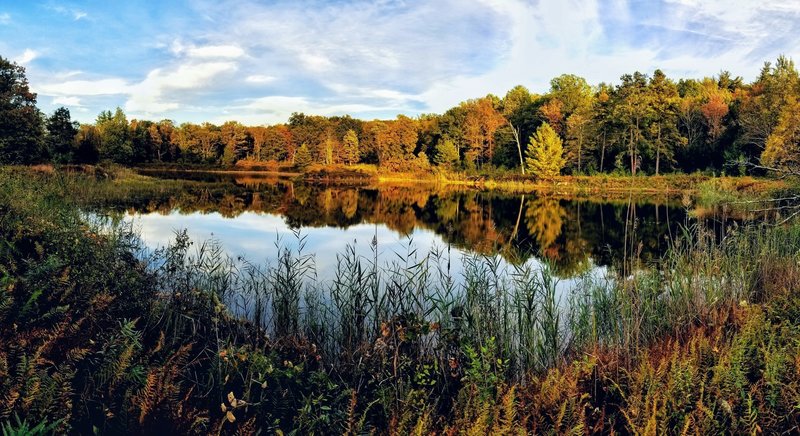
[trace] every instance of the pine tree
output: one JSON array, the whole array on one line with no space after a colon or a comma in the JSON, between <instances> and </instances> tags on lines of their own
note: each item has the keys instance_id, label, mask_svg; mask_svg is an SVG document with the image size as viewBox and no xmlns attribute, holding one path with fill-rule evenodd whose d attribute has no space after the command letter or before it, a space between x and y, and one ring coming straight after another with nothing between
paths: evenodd
<instances>
[{"instance_id":1,"label":"pine tree","mask_svg":"<svg viewBox=\"0 0 800 436\"><path fill-rule=\"evenodd\" d=\"M344 152L344 158L347 164L354 164L358 162L359 158L359 144L358 137L355 131L350 128L346 133L343 138Z\"/></svg>"},{"instance_id":2,"label":"pine tree","mask_svg":"<svg viewBox=\"0 0 800 436\"><path fill-rule=\"evenodd\" d=\"M311 165L313 161L310 150L306 143L303 143L296 153L294 159L294 163L295 167L302 170L306 168Z\"/></svg>"},{"instance_id":3,"label":"pine tree","mask_svg":"<svg viewBox=\"0 0 800 436\"><path fill-rule=\"evenodd\" d=\"M542 178L551 178L559 175L561 170L565 164L565 160L563 156L563 147L561 139L549 124L543 123L531 137L526 153L526 163L529 171L537 177Z\"/></svg>"},{"instance_id":4,"label":"pine tree","mask_svg":"<svg viewBox=\"0 0 800 436\"><path fill-rule=\"evenodd\" d=\"M65 163L74 161L75 144L76 145L75 139L79 128L79 123L71 121L70 111L62 106L54 112L47 120L46 125L47 131L46 142L49 154L53 161L57 163Z\"/></svg>"},{"instance_id":5,"label":"pine tree","mask_svg":"<svg viewBox=\"0 0 800 436\"><path fill-rule=\"evenodd\" d=\"M119 163L130 163L133 157L133 146L128 122L125 114L121 108L117 107L115 112L108 111L104 111L99 114L96 122L96 126L99 133L101 141L100 148L100 158L109 160Z\"/></svg>"},{"instance_id":6,"label":"pine tree","mask_svg":"<svg viewBox=\"0 0 800 436\"><path fill-rule=\"evenodd\" d=\"M455 168L459 163L459 151L455 143L450 138L446 138L436 143L436 148L435 163L441 167L451 170Z\"/></svg>"}]
</instances>

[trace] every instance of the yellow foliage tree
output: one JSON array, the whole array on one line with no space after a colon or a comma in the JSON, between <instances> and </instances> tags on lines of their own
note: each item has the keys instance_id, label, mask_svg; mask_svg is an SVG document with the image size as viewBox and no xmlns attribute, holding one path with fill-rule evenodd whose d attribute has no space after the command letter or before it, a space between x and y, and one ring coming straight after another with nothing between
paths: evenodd
<instances>
[{"instance_id":1,"label":"yellow foliage tree","mask_svg":"<svg viewBox=\"0 0 800 436\"><path fill-rule=\"evenodd\" d=\"M551 178L559 175L566 161L563 155L563 147L562 140L549 124L543 123L531 137L526 153L526 165L531 173L540 178Z\"/></svg>"},{"instance_id":2,"label":"yellow foliage tree","mask_svg":"<svg viewBox=\"0 0 800 436\"><path fill-rule=\"evenodd\" d=\"M784 169L797 169L798 164L800 164L800 102L795 96L789 96L784 106L781 110L779 119L776 127L767 139L761 158L762 165Z\"/></svg>"}]
</instances>

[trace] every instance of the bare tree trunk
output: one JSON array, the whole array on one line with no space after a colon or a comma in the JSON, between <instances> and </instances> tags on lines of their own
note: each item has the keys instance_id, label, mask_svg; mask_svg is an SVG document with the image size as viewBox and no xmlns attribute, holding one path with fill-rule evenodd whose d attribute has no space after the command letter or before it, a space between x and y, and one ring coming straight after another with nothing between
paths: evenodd
<instances>
[{"instance_id":1,"label":"bare tree trunk","mask_svg":"<svg viewBox=\"0 0 800 436\"><path fill-rule=\"evenodd\" d=\"M657 144L657 153L656 158L655 175L658 176L659 174L660 159L661 139L661 130L660 125L658 129Z\"/></svg>"},{"instance_id":2,"label":"bare tree trunk","mask_svg":"<svg viewBox=\"0 0 800 436\"><path fill-rule=\"evenodd\" d=\"M521 174L525 176L525 167L524 163L522 150L521 143L519 136L519 132L517 130L509 120L508 123L512 130L517 146L519 155L521 170Z\"/></svg>"},{"instance_id":3,"label":"bare tree trunk","mask_svg":"<svg viewBox=\"0 0 800 436\"><path fill-rule=\"evenodd\" d=\"M604 170L604 161L606 146L606 132L604 129L603 133L603 137L601 151L600 170L601 174Z\"/></svg>"},{"instance_id":4,"label":"bare tree trunk","mask_svg":"<svg viewBox=\"0 0 800 436\"><path fill-rule=\"evenodd\" d=\"M636 169L635 154L633 145L634 143L634 132L632 128L630 132L629 149L629 153L631 169L631 175L635 177Z\"/></svg>"},{"instance_id":5,"label":"bare tree trunk","mask_svg":"<svg viewBox=\"0 0 800 436\"><path fill-rule=\"evenodd\" d=\"M583 132L579 133L578 150L578 172L580 175L581 171L581 167L582 147L582 141L583 137L582 133Z\"/></svg>"}]
</instances>

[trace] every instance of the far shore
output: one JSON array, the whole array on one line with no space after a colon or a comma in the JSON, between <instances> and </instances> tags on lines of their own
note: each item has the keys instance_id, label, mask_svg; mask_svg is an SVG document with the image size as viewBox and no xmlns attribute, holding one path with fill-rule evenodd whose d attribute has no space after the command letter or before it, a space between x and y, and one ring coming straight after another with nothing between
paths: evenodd
<instances>
[{"instance_id":1,"label":"far shore","mask_svg":"<svg viewBox=\"0 0 800 436\"><path fill-rule=\"evenodd\" d=\"M555 177L551 179L538 179L534 177L507 173L495 177L454 172L409 173L383 172L371 166L330 166L314 166L302 172L290 167L268 168L220 168L161 166L145 166L132 168L145 176L158 173L211 174L301 180L311 183L331 185L447 185L514 193L532 193L536 192L604 197L629 194L638 195L659 195L673 197L687 195L695 196L701 193L717 193L738 196L762 196L793 187L794 183L785 179L765 178L746 176L713 176L701 174L638 175L634 176L605 174Z\"/></svg>"}]
</instances>

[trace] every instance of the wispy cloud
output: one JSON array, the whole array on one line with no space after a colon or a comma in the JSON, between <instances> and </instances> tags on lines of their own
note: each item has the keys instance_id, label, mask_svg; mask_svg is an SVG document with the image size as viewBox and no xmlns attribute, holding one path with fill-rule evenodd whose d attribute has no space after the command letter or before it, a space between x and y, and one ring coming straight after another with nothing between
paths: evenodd
<instances>
[{"instance_id":1,"label":"wispy cloud","mask_svg":"<svg viewBox=\"0 0 800 436\"><path fill-rule=\"evenodd\" d=\"M60 4L51 4L46 4L45 8L64 16L71 17L75 21L86 19L89 15L87 12L81 9Z\"/></svg>"},{"instance_id":2,"label":"wispy cloud","mask_svg":"<svg viewBox=\"0 0 800 436\"><path fill-rule=\"evenodd\" d=\"M9 13L5 12L6 13L0 13L0 25L7 25L11 23L11 16Z\"/></svg>"},{"instance_id":3,"label":"wispy cloud","mask_svg":"<svg viewBox=\"0 0 800 436\"><path fill-rule=\"evenodd\" d=\"M278 78L266 75L256 74L245 77L245 81L252 83L261 84L273 82Z\"/></svg>"},{"instance_id":4,"label":"wispy cloud","mask_svg":"<svg viewBox=\"0 0 800 436\"><path fill-rule=\"evenodd\" d=\"M57 105L75 107L80 107L84 106L81 103L80 98L74 97L62 96L64 97L56 97L52 99L52 104Z\"/></svg>"},{"instance_id":5,"label":"wispy cloud","mask_svg":"<svg viewBox=\"0 0 800 436\"><path fill-rule=\"evenodd\" d=\"M108 79L90 80L75 80L59 81L38 85L34 85L35 90L41 94L59 97L80 96L94 96L123 95L130 94L132 88L128 82L119 78L106 78Z\"/></svg>"},{"instance_id":6,"label":"wispy cloud","mask_svg":"<svg viewBox=\"0 0 800 436\"><path fill-rule=\"evenodd\" d=\"M186 56L192 58L197 58L201 59L208 58L228 58L233 59L241 57L245 55L245 51L237 45L227 44L229 45L185 45L179 40L175 40L170 47L170 51L177 56Z\"/></svg>"},{"instance_id":7,"label":"wispy cloud","mask_svg":"<svg viewBox=\"0 0 800 436\"><path fill-rule=\"evenodd\" d=\"M129 111L146 114L158 114L181 108L181 102L170 98L170 93L179 90L191 90L201 89L209 85L220 74L234 72L238 68L234 62L217 62L203 62L180 65L172 69L156 69L150 72L143 81L131 87L128 100L125 104L125 109Z\"/></svg>"},{"instance_id":8,"label":"wispy cloud","mask_svg":"<svg viewBox=\"0 0 800 436\"><path fill-rule=\"evenodd\" d=\"M31 62L39 56L39 53L36 51L31 49L27 49L20 55L13 59L17 64L25 66Z\"/></svg>"}]
</instances>

